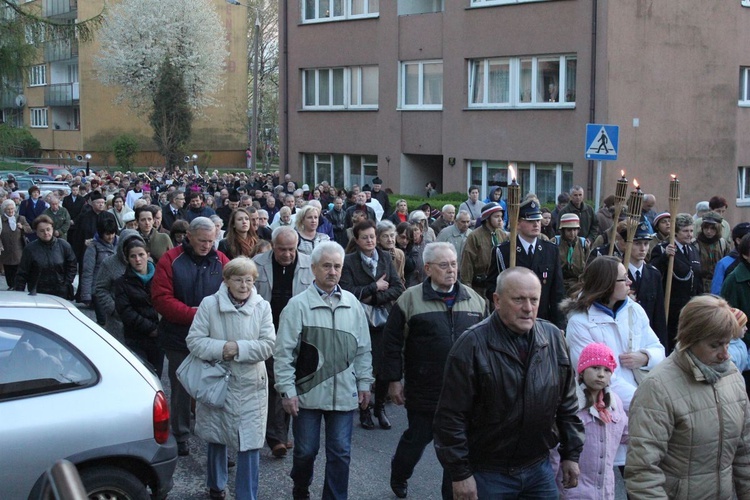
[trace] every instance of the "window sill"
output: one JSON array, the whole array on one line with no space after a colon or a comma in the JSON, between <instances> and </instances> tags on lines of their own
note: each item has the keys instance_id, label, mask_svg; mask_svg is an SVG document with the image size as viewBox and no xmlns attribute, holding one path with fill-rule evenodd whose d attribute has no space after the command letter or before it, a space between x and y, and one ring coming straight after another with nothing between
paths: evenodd
<instances>
[{"instance_id":1,"label":"window sill","mask_svg":"<svg viewBox=\"0 0 750 500\"><path fill-rule=\"evenodd\" d=\"M736 199L736 206L739 207L750 207L750 198L745 198L747 199Z\"/></svg>"},{"instance_id":2,"label":"window sill","mask_svg":"<svg viewBox=\"0 0 750 500\"><path fill-rule=\"evenodd\" d=\"M750 108L750 100L746 100L748 101L738 101L738 107L749 108Z\"/></svg>"},{"instance_id":3,"label":"window sill","mask_svg":"<svg viewBox=\"0 0 750 500\"><path fill-rule=\"evenodd\" d=\"M567 103L565 104L557 104L553 105L547 104L535 104L513 105L483 106L475 105L471 105L463 109L469 111L476 111L474 110L485 111L512 110L566 110L575 109L576 107L575 103ZM748 106L750 107L750 102L748 102Z\"/></svg>"},{"instance_id":4,"label":"window sill","mask_svg":"<svg viewBox=\"0 0 750 500\"><path fill-rule=\"evenodd\" d=\"M378 111L379 107L336 107L337 108L329 107L304 107L299 110L302 112L360 112L364 111L367 112Z\"/></svg>"},{"instance_id":5,"label":"window sill","mask_svg":"<svg viewBox=\"0 0 750 500\"><path fill-rule=\"evenodd\" d=\"M443 111L443 110L442 106L438 107L426 107L414 106L411 106L407 107L401 107L396 110L401 111Z\"/></svg>"},{"instance_id":6,"label":"window sill","mask_svg":"<svg viewBox=\"0 0 750 500\"><path fill-rule=\"evenodd\" d=\"M348 17L344 16L332 18L326 18L312 19L302 20L300 24L305 25L328 23L347 21L353 21L369 19L375 19L380 17L378 12L373 14L350 16Z\"/></svg>"}]
</instances>

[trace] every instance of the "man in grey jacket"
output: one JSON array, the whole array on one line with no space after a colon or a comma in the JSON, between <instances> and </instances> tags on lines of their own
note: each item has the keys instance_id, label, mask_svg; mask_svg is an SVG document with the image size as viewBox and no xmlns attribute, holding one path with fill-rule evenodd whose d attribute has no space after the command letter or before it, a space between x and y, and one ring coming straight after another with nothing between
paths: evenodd
<instances>
[{"instance_id":1,"label":"man in grey jacket","mask_svg":"<svg viewBox=\"0 0 750 500\"><path fill-rule=\"evenodd\" d=\"M257 266L258 276L255 282L255 287L259 295L271 304L274 327L278 331L281 312L292 297L304 292L313 282L310 256L297 251L298 234L291 226L280 226L274 230L271 237L272 251L259 254L253 258ZM274 388L274 362L272 357L265 361L268 377L268 412L266 432L266 441L274 457L281 458L286 456L288 447L292 446L288 433L291 415L284 411L279 394Z\"/></svg>"},{"instance_id":2,"label":"man in grey jacket","mask_svg":"<svg viewBox=\"0 0 750 500\"><path fill-rule=\"evenodd\" d=\"M293 466L290 475L294 482L293 499L310 499L309 487L313 479L314 462L319 449L321 419L326 421L326 462L323 498L347 498L353 422L353 412L358 408L367 408L370 396L369 389L373 382L371 348L367 320L359 302L352 294L338 286L345 258L343 248L335 242L324 242L316 247L311 255L311 267L315 280L305 292L291 298L281 314L274 355L275 388L281 395L283 408L294 417L292 427L295 441Z\"/></svg>"}]
</instances>

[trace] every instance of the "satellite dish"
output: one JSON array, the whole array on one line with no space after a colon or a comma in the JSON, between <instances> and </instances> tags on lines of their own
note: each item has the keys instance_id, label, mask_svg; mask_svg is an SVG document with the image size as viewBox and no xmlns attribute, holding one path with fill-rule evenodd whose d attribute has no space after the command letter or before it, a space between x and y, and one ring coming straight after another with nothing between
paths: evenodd
<instances>
[{"instance_id":1,"label":"satellite dish","mask_svg":"<svg viewBox=\"0 0 750 500\"><path fill-rule=\"evenodd\" d=\"M76 157L75 156L77 162L83 162L84 160L84 159L83 155L79 154L77 154Z\"/></svg>"},{"instance_id":2,"label":"satellite dish","mask_svg":"<svg viewBox=\"0 0 750 500\"><path fill-rule=\"evenodd\" d=\"M26 104L26 97L22 94L18 94L15 99L15 103L17 108L23 108Z\"/></svg>"},{"instance_id":3,"label":"satellite dish","mask_svg":"<svg viewBox=\"0 0 750 500\"><path fill-rule=\"evenodd\" d=\"M191 161L191 157L189 156L184 156L184 159L183 159L185 163L189 163Z\"/></svg>"}]
</instances>

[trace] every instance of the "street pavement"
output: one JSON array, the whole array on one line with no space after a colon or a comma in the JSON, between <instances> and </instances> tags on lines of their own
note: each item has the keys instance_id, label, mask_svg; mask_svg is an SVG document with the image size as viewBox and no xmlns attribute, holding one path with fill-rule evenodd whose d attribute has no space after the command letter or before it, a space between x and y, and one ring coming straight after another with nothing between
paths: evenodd
<instances>
[{"instance_id":1,"label":"street pavement","mask_svg":"<svg viewBox=\"0 0 750 500\"><path fill-rule=\"evenodd\" d=\"M404 408L389 403L386 407L393 429L383 430L378 427L373 430L363 430L359 424L358 413L354 417L349 488L349 498L353 500L375 500L396 499L389 486L390 470L390 461L401 435L407 426L406 412ZM178 465L173 477L174 486L168 498L180 500L208 499L208 489L205 484L206 458L206 443L194 435L190 438L190 456L178 457ZM261 449L258 498L263 499L291 499L292 481L289 476L292 462L292 449L284 459L272 457L270 450L267 446ZM440 488L442 476L442 469L435 455L434 447L430 444L426 448L422 458L416 468L408 486L408 498L420 500L441 499ZM313 482L310 488L311 498L320 498L322 494L325 461L324 432L321 432L321 449L316 460ZM616 500L625 500L624 484L616 468ZM227 498L233 498L234 468L230 468ZM162 383L169 399L170 387L165 360ZM95 319L93 310L78 304L82 311L91 318Z\"/></svg>"}]
</instances>

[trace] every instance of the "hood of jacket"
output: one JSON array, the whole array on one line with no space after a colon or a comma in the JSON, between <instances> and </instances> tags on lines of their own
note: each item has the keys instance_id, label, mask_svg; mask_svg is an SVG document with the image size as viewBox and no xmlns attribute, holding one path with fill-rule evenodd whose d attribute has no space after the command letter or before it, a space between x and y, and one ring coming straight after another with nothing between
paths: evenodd
<instances>
[{"instance_id":1,"label":"hood of jacket","mask_svg":"<svg viewBox=\"0 0 750 500\"><path fill-rule=\"evenodd\" d=\"M127 265L127 258L124 253L126 245L130 241L134 238L136 238L145 243L144 239L140 235L137 230L127 229L123 229L120 234L117 241L116 254L121 261L123 263Z\"/></svg>"}]
</instances>

